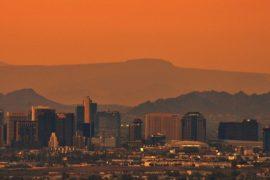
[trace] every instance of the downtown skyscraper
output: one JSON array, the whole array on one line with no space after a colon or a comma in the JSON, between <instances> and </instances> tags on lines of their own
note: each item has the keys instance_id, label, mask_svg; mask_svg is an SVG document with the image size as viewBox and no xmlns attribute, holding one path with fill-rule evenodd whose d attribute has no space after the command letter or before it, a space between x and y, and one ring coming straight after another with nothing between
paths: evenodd
<instances>
[{"instance_id":1,"label":"downtown skyscraper","mask_svg":"<svg viewBox=\"0 0 270 180\"><path fill-rule=\"evenodd\" d=\"M182 140L195 141L205 141L206 139L206 120L202 114L198 112L189 112L183 116L182 121Z\"/></svg>"}]
</instances>

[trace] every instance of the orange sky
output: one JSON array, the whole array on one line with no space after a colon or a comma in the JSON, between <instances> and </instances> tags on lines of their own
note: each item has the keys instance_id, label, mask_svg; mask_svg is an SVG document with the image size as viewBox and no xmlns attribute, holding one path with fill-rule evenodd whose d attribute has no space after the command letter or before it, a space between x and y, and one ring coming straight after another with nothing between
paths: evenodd
<instances>
[{"instance_id":1,"label":"orange sky","mask_svg":"<svg viewBox=\"0 0 270 180\"><path fill-rule=\"evenodd\" d=\"M154 57L167 59L179 66L199 68L262 72L270 72L270 0L264 0L0 0L0 60L13 64L62 64L108 62L143 57Z\"/></svg>"}]
</instances>

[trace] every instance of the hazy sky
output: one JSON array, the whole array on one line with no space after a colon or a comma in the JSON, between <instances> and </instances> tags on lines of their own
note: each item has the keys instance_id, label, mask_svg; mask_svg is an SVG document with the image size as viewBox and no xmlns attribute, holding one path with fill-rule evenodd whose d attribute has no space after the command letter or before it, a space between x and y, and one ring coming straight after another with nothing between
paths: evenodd
<instances>
[{"instance_id":1,"label":"hazy sky","mask_svg":"<svg viewBox=\"0 0 270 180\"><path fill-rule=\"evenodd\" d=\"M122 61L128 59L147 57L163 58L169 60L178 66L200 68L243 71L270 72L270 0L264 0L0 0L0 60L13 64L67 64L88 63Z\"/></svg>"}]
</instances>

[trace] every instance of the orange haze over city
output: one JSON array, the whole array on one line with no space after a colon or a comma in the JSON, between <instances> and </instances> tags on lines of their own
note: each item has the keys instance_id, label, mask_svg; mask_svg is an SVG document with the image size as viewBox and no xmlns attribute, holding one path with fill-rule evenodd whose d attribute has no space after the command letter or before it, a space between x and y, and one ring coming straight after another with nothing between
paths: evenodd
<instances>
[{"instance_id":1,"label":"orange haze over city","mask_svg":"<svg viewBox=\"0 0 270 180\"><path fill-rule=\"evenodd\" d=\"M128 59L143 58L160 58L165 59L180 67L185 67L234 71L263 72L270 73L270 0L264 0L48 0L44 1L30 0L0 0L0 61L10 64L23 65L42 64L47 65L93 63L124 61Z\"/></svg>"}]
</instances>

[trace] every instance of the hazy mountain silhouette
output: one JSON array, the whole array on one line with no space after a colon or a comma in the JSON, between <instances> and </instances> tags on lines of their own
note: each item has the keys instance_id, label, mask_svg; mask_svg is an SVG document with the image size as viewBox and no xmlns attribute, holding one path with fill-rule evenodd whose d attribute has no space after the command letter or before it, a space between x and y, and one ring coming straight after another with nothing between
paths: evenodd
<instances>
[{"instance_id":1,"label":"hazy mountain silhouette","mask_svg":"<svg viewBox=\"0 0 270 180\"><path fill-rule=\"evenodd\" d=\"M0 66L0 91L4 93L23 88L30 87L36 90L48 98L67 104L75 104L81 101L81 97L88 95L101 104L113 104L134 105L149 100L154 100L160 98L174 97L178 95L192 91L199 91L210 90L225 91L234 93L241 90L250 93L258 93L270 91L270 74L230 72L211 70L204 70L184 68L177 67L167 61L155 59L142 59L116 63L106 63L78 65L44 66Z\"/></svg>"},{"instance_id":2,"label":"hazy mountain silhouette","mask_svg":"<svg viewBox=\"0 0 270 180\"><path fill-rule=\"evenodd\" d=\"M65 105L51 100L39 94L32 89L28 88L29 89L22 89L18 90L5 94L0 93L0 109L4 109L5 111L22 112L26 112L30 110L31 106L36 106L38 105L47 106L57 110L59 112L74 112L75 106L76 105ZM118 105L104 105L98 104L98 109L101 110L109 110L113 111L116 110L122 112L126 112L131 109L129 107ZM81 101L77 103L79 104Z\"/></svg>"},{"instance_id":3,"label":"hazy mountain silhouette","mask_svg":"<svg viewBox=\"0 0 270 180\"><path fill-rule=\"evenodd\" d=\"M197 111L201 112L205 114L233 114L239 116L251 116L270 115L270 109L269 111L270 103L270 93L260 94L256 94L248 95L244 92L240 92L232 94L226 92L208 91L203 92L194 92L179 96L175 98L161 99L152 102L148 101L137 106L131 109L129 113L137 115L142 115L146 113L153 112L165 112L178 113L183 114L189 111Z\"/></svg>"},{"instance_id":4,"label":"hazy mountain silhouette","mask_svg":"<svg viewBox=\"0 0 270 180\"><path fill-rule=\"evenodd\" d=\"M8 64L0 60L0 66L7 66Z\"/></svg>"},{"instance_id":5,"label":"hazy mountain silhouette","mask_svg":"<svg viewBox=\"0 0 270 180\"><path fill-rule=\"evenodd\" d=\"M32 89L23 89L8 93L6 95L2 94L0 96L0 108L5 110L6 111L13 111L17 112L24 111L24 112L30 110L30 107L33 106L39 105L48 106L52 108L56 109L59 111L73 111L73 107L61 104L48 99L38 94Z\"/></svg>"}]
</instances>

